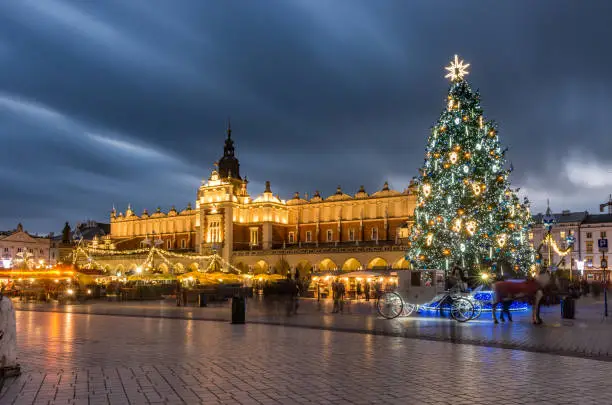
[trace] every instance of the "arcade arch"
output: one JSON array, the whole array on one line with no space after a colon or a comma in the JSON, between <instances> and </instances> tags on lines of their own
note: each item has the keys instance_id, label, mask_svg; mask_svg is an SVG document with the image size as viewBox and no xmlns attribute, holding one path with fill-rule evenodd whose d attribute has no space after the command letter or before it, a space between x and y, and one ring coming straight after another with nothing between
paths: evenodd
<instances>
[{"instance_id":1,"label":"arcade arch","mask_svg":"<svg viewBox=\"0 0 612 405\"><path fill-rule=\"evenodd\" d=\"M319 270L322 271L337 270L338 268L337 264L330 259L328 258L322 260L319 264Z\"/></svg>"},{"instance_id":2,"label":"arcade arch","mask_svg":"<svg viewBox=\"0 0 612 405\"><path fill-rule=\"evenodd\" d=\"M345 271L354 271L358 270L362 268L362 264L357 259L353 258L350 258L346 260L342 266L342 270Z\"/></svg>"},{"instance_id":3,"label":"arcade arch","mask_svg":"<svg viewBox=\"0 0 612 405\"><path fill-rule=\"evenodd\" d=\"M367 269L387 269L388 267L388 262L384 259L380 257L377 257L373 259L368 263Z\"/></svg>"},{"instance_id":4,"label":"arcade arch","mask_svg":"<svg viewBox=\"0 0 612 405\"><path fill-rule=\"evenodd\" d=\"M393 269L410 269L410 264L406 259L402 257L393 264Z\"/></svg>"}]
</instances>

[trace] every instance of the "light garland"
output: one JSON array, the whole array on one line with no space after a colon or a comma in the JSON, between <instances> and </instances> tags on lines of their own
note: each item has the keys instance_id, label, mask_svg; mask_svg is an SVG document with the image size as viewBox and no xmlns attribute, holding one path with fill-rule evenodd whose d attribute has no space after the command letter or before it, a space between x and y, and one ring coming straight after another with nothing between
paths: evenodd
<instances>
[{"instance_id":1,"label":"light garland","mask_svg":"<svg viewBox=\"0 0 612 405\"><path fill-rule=\"evenodd\" d=\"M188 259L198 261L209 261L206 271L210 270L215 262L220 264L221 269L231 269L241 274L242 270L233 265L217 254L209 255L183 254L169 251L157 247L151 246L150 248L121 251L110 251L102 249L97 249L88 247L84 247L79 244L71 253L73 266L77 264L79 255L85 256L88 263L85 265L89 268L92 264L103 269L104 265L95 260L93 256L103 256L107 255L118 256L124 255L129 256L140 254L147 253L146 257L139 267L146 269L153 263L155 253L169 266L173 266L172 262L167 257Z\"/></svg>"},{"instance_id":2,"label":"light garland","mask_svg":"<svg viewBox=\"0 0 612 405\"><path fill-rule=\"evenodd\" d=\"M552 247L555 252L561 257L563 257L567 255L572 251L573 247L574 246L570 246L563 250L559 248L556 242L550 233L546 236L545 241L547 245Z\"/></svg>"}]
</instances>

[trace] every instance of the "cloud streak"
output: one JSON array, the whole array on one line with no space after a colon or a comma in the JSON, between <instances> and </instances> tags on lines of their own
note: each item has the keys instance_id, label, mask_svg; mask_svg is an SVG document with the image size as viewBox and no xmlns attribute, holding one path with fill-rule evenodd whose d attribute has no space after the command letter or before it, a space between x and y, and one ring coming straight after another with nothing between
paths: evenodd
<instances>
[{"instance_id":1,"label":"cloud streak","mask_svg":"<svg viewBox=\"0 0 612 405\"><path fill-rule=\"evenodd\" d=\"M508 157L514 164L513 183L527 191L536 211L545 209L547 197L560 209L594 209L612 190L610 178L612 138L608 137L612 82L607 68L612 61L608 42L612 29L608 21L612 6L609 1L592 1L582 6L568 0L502 2L483 8L479 1L429 3L425 2L348 0L333 1L315 0L225 3L159 0L154 8L145 0L92 2L26 0L0 3L0 39L0 59L0 137L0 175L5 197L0 200L0 229L12 228L19 219L34 231L60 230L64 220L105 219L112 204L142 208L181 206L193 200L201 179L206 178L222 151L226 118L231 115L241 171L249 175L251 194L260 194L264 180L270 180L274 191L289 199L294 191L331 195L338 184L348 193L363 185L373 193L387 180L397 189L404 189L423 161L426 136L443 108L448 84L443 67L456 52L472 64L468 78L474 88L480 88L486 116L500 122L501 143L511 146Z\"/></svg>"}]
</instances>

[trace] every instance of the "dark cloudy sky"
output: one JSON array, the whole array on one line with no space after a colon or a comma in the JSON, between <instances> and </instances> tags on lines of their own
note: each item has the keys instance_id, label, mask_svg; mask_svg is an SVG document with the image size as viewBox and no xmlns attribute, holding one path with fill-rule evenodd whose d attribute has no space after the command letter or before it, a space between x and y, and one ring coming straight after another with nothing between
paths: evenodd
<instances>
[{"instance_id":1,"label":"dark cloudy sky","mask_svg":"<svg viewBox=\"0 0 612 405\"><path fill-rule=\"evenodd\" d=\"M30 232L60 231L64 220L106 219L113 204L123 211L129 202L137 210L185 206L222 153L227 115L231 117L242 174L248 174L251 194L261 193L265 179L286 199L296 191L330 195L339 183L345 192L354 193L362 183L372 193L388 180L394 188L403 189L422 164L426 135L444 107L448 85L443 68L456 52L471 64L469 82L481 91L486 115L499 121L501 141L510 147L508 156L514 165L513 183L527 192L534 205L533 212L543 211L548 197L554 209L594 209L612 190L612 139L609 122L612 115L612 1L542 1L291 0L225 1L189 0L107 0L101 1L17 0L0 2L0 176L0 229L12 228L20 220Z\"/></svg>"}]
</instances>

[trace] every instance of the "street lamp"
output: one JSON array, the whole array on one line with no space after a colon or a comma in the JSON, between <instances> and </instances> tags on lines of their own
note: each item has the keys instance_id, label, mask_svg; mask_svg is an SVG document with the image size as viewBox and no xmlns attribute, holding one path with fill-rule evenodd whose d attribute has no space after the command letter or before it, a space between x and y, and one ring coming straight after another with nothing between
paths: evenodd
<instances>
[{"instance_id":1,"label":"street lamp","mask_svg":"<svg viewBox=\"0 0 612 405\"><path fill-rule=\"evenodd\" d=\"M136 269L136 273L139 274L141 274L143 270L141 266L138 266Z\"/></svg>"},{"instance_id":2,"label":"street lamp","mask_svg":"<svg viewBox=\"0 0 612 405\"><path fill-rule=\"evenodd\" d=\"M11 266L11 264L12 260L10 259L3 259L2 262L4 268L10 268Z\"/></svg>"}]
</instances>

